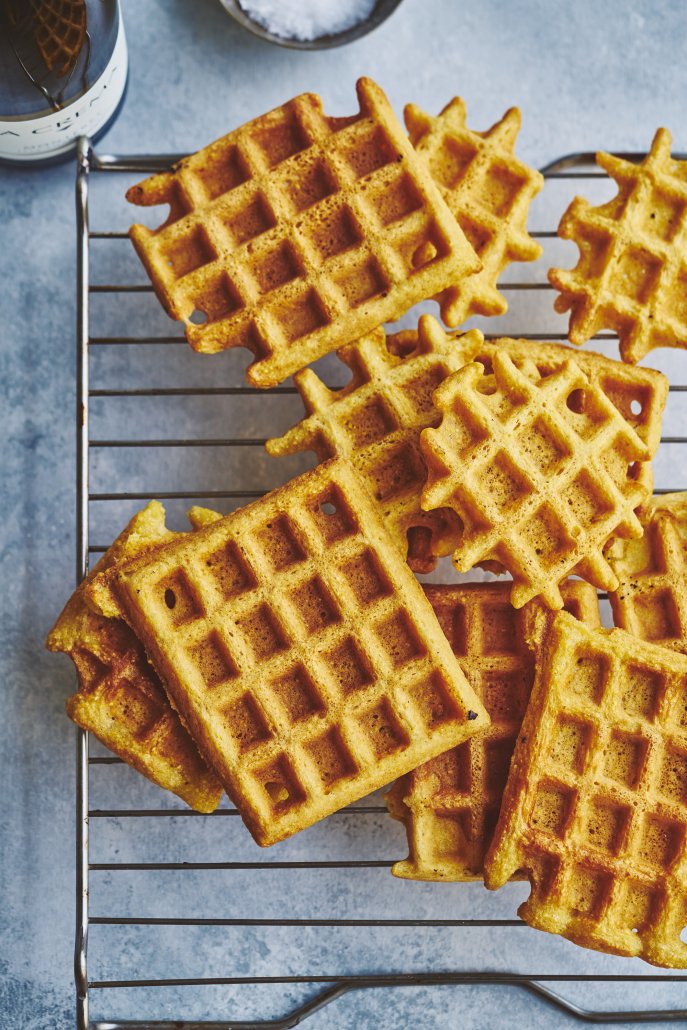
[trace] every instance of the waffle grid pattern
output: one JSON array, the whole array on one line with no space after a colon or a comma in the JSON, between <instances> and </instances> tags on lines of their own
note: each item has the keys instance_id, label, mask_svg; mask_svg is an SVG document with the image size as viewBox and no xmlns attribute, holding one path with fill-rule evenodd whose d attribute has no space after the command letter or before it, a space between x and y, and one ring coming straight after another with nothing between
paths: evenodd
<instances>
[{"instance_id":1,"label":"waffle grid pattern","mask_svg":"<svg viewBox=\"0 0 687 1030\"><path fill-rule=\"evenodd\" d=\"M148 663L142 647L128 627L119 623L115 636L109 628L101 627L100 639L114 645L115 650L107 650L97 646L77 646L70 653L79 674L80 689L67 700L67 712L76 724L93 733L107 747L164 789L171 790L199 812L211 812L218 806L222 792L219 783L203 762L176 714L170 706L160 682Z\"/></svg>"},{"instance_id":2,"label":"waffle grid pattern","mask_svg":"<svg viewBox=\"0 0 687 1030\"><path fill-rule=\"evenodd\" d=\"M464 365L461 348L468 342L449 337L432 317L422 315L416 333L403 333L387 338L382 328L338 352L338 356L352 371L352 380L341 390L330 390L310 368L296 375L295 382L307 413L305 419L280 438L268 441L267 450L271 455L281 456L308 449L314 450L320 462L333 457L348 458L364 478L398 547L416 571L431 572L438 557L452 553L460 537L460 526L450 508L424 513L419 502L426 477L426 466L420 450L419 435L423 428L437 425L441 417L432 402L433 391L449 374ZM482 334L474 330L467 335L476 349L483 340Z\"/></svg>"},{"instance_id":3,"label":"waffle grid pattern","mask_svg":"<svg viewBox=\"0 0 687 1030\"><path fill-rule=\"evenodd\" d=\"M173 791L192 807L204 812L213 811L219 803L222 791L219 782L202 761L196 747L169 702L160 681L147 659L143 646L129 627L121 619L104 617L89 609L85 600L86 589L96 576L121 560L146 552L174 537L164 525L164 512L160 503L152 502L134 517L71 597L49 634L46 643L49 650L69 654L77 670L80 688L67 700L67 712L76 724L94 734L106 747L164 789Z\"/></svg>"},{"instance_id":4,"label":"waffle grid pattern","mask_svg":"<svg viewBox=\"0 0 687 1030\"><path fill-rule=\"evenodd\" d=\"M566 614L559 614L552 622L523 729L524 746L516 748L501 815L486 862L486 886L498 888L520 867L526 868L533 884L530 896L518 912L531 926L561 934L581 945L624 955L640 955L652 964L686 968L687 946L679 937L687 921L686 873L687 734L685 730L687 657L638 641L622 631L600 632L582 626Z\"/></svg>"},{"instance_id":5,"label":"waffle grid pattern","mask_svg":"<svg viewBox=\"0 0 687 1030\"><path fill-rule=\"evenodd\" d=\"M531 606L517 612L510 604L508 583L483 583L462 585L427 585L425 591L466 677L489 713L491 724L469 740L399 779L387 797L390 812L406 825L410 857L393 865L393 875L408 879L460 881L482 879L484 857L498 817L512 754L528 701L534 674L533 656L527 643ZM600 626L600 616L596 591L588 584L570 579L561 586L566 610L589 625Z\"/></svg>"},{"instance_id":6,"label":"waffle grid pattern","mask_svg":"<svg viewBox=\"0 0 687 1030\"><path fill-rule=\"evenodd\" d=\"M348 467L328 462L263 499L163 550L154 561L120 574L120 591L126 612L160 670L176 705L260 844L271 844L371 791L478 730L487 719L438 628L420 588L390 540L357 475Z\"/></svg>"},{"instance_id":7,"label":"waffle grid pattern","mask_svg":"<svg viewBox=\"0 0 687 1030\"><path fill-rule=\"evenodd\" d=\"M609 594L615 625L642 639L687 653L687 494L679 493L655 498L638 514L645 530L642 538L630 541L616 540L607 551L607 558L619 580L618 589Z\"/></svg>"},{"instance_id":8,"label":"waffle grid pattern","mask_svg":"<svg viewBox=\"0 0 687 1030\"><path fill-rule=\"evenodd\" d=\"M536 366L520 371L505 352L493 355L493 376L487 376L479 363L470 364L448 378L434 394L434 402L444 415L440 428L423 430L421 444L429 470L422 501L424 509L450 505L465 524L462 540L453 557L458 571L467 571L482 560L495 560L513 574L512 602L517 608L539 594L552 609L564 605L558 584L569 575L576 573L601 589L615 589L617 581L601 550L613 532L639 537L642 531L634 511L646 497L646 488L632 476L642 469L634 464L647 459L647 448L604 393L571 360L544 379L536 379Z\"/></svg>"},{"instance_id":9,"label":"waffle grid pattern","mask_svg":"<svg viewBox=\"0 0 687 1030\"><path fill-rule=\"evenodd\" d=\"M361 115L344 119L326 118L317 97L308 93L246 125L182 162L174 172L155 176L127 192L128 200L142 204L170 203L170 218L156 232L134 225L130 235L170 316L184 321L189 341L198 351L209 353L235 346L247 347L258 358L247 373L253 385L271 387L326 353L399 316L417 302L479 268L479 262L429 175L405 136L380 88L365 78L357 84Z\"/></svg>"},{"instance_id":10,"label":"waffle grid pattern","mask_svg":"<svg viewBox=\"0 0 687 1030\"><path fill-rule=\"evenodd\" d=\"M497 316L504 314L508 306L505 298L497 289L498 278L509 263L515 261L533 261L541 257L542 247L525 231L530 204L543 185L543 176L515 157L514 149L521 122L520 110L510 108L500 121L484 132L471 131L466 124L466 107L462 98L454 98L437 117L430 116L414 105L407 105L404 114L411 141L419 153L426 157L432 175L441 188L449 207L482 263L483 269L462 283L453 284L438 296L443 321L450 326L462 325L471 315Z\"/></svg>"},{"instance_id":11,"label":"waffle grid pattern","mask_svg":"<svg viewBox=\"0 0 687 1030\"><path fill-rule=\"evenodd\" d=\"M35 39L47 69L63 75L67 73L78 57L86 39L87 13L85 0L31 0L31 8Z\"/></svg>"},{"instance_id":12,"label":"waffle grid pattern","mask_svg":"<svg viewBox=\"0 0 687 1030\"><path fill-rule=\"evenodd\" d=\"M534 362L538 376L547 376L567 360L573 360L592 383L600 388L648 448L648 460L642 462L637 478L650 494L653 486L651 459L655 455L660 442L663 410L668 396L668 380L663 374L653 369L629 365L590 351L572 352L569 347L553 343L540 343L522 339L500 338L484 342L476 348L474 334L466 334L461 337L452 337L461 351L461 364L477 361L484 366L487 373L493 372L493 356L500 351L506 352L520 369Z\"/></svg>"},{"instance_id":13,"label":"waffle grid pattern","mask_svg":"<svg viewBox=\"0 0 687 1030\"><path fill-rule=\"evenodd\" d=\"M650 152L639 165L605 153L597 154L597 162L619 186L618 194L606 204L594 208L584 198L576 197L563 216L558 230L560 237L574 241L580 250L579 262L573 270L550 269L549 280L560 293L553 306L560 313L570 310L569 339L580 345L604 328L618 332L622 360L635 363L656 347L685 347L687 343L687 265L683 259L687 240L687 162L671 160L671 134L665 129L657 130Z\"/></svg>"}]
</instances>

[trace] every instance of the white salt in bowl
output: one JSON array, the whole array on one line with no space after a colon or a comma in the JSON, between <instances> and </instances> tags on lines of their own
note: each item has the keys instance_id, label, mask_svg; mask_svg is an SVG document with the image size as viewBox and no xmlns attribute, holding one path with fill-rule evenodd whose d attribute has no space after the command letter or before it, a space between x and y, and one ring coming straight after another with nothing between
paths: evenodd
<instances>
[{"instance_id":1,"label":"white salt in bowl","mask_svg":"<svg viewBox=\"0 0 687 1030\"><path fill-rule=\"evenodd\" d=\"M277 35L249 16L237 0L220 0L221 4L234 19L257 37L280 46L293 49L310 50L319 50L333 48L347 44L368 34L384 22L403 0L378 0L369 15L349 28L339 32L319 36L311 41Z\"/></svg>"}]
</instances>

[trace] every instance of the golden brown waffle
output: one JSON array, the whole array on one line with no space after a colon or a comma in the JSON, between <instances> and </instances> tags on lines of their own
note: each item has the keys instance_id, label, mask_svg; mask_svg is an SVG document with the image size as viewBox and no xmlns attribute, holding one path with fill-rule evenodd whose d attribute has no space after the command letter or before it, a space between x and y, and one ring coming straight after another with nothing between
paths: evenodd
<instances>
[{"instance_id":1,"label":"golden brown waffle","mask_svg":"<svg viewBox=\"0 0 687 1030\"><path fill-rule=\"evenodd\" d=\"M668 380L663 374L653 369L631 366L590 351L572 352L569 347L553 343L534 343L525 339L502 338L483 342L479 347L475 347L475 338L472 333L455 338L455 345L460 347L462 364L477 360L488 372L492 371L494 354L499 351L505 351L519 368L533 362L540 376L547 376L566 361L572 359L594 385L599 387L641 439L647 446L649 459L653 458L660 444L662 416L668 394ZM653 486L651 461L646 460L637 471L637 477L650 493Z\"/></svg>"},{"instance_id":2,"label":"golden brown waffle","mask_svg":"<svg viewBox=\"0 0 687 1030\"><path fill-rule=\"evenodd\" d=\"M514 149L521 122L520 110L510 108L500 121L483 133L466 128L466 104L457 96L434 118L414 105L407 105L404 114L410 138L417 151L427 159L432 176L440 186L449 207L482 263L482 270L469 278L453 284L438 296L443 320L450 326L460 325L472 315L502 315L508 308L506 300L496 288L499 277L510 261L535 261L542 253L542 247L527 234L526 225L530 204L543 185L543 176L515 157Z\"/></svg>"},{"instance_id":3,"label":"golden brown waffle","mask_svg":"<svg viewBox=\"0 0 687 1030\"><path fill-rule=\"evenodd\" d=\"M488 342L475 330L462 335L446 333L432 316L422 316L416 331L407 330L384 338L381 329L337 353L353 373L351 381L342 389L330 391L310 368L294 376L306 410L306 418L280 438L267 441L268 453L280 456L311 448L321 462L333 456L348 457L364 475L374 496L379 499L389 528L415 571L430 572L439 557L454 552L460 541L460 523L449 508L423 513L419 496L427 473L418 442L420 429L438 424L440 414L431 403L431 392L451 372L474 360L491 372L494 353L503 349L519 368L533 361L539 375L546 376L572 357L594 385L598 386L647 445L649 460L655 453L660 440L662 414L668 391L668 380L658 371L630 366L588 351L572 352L569 347L506 338ZM652 488L651 461L646 460L637 471L637 477L649 494Z\"/></svg>"},{"instance_id":4,"label":"golden brown waffle","mask_svg":"<svg viewBox=\"0 0 687 1030\"><path fill-rule=\"evenodd\" d=\"M86 38L87 12L85 0L31 0L31 8L35 40L47 69L64 76L75 63L83 47Z\"/></svg>"},{"instance_id":5,"label":"golden brown waffle","mask_svg":"<svg viewBox=\"0 0 687 1030\"><path fill-rule=\"evenodd\" d=\"M451 373L464 365L461 347L478 350L483 342L482 334L474 330L456 343L431 316L422 316L416 333L404 333L387 338L382 328L339 351L338 356L353 372L350 380L343 389L329 390L313 370L300 371L294 379L308 416L280 438L267 441L267 451L273 455L284 455L308 449L314 450L320 462L332 457L348 458L363 475L397 545L416 571L430 572L439 556L452 553L460 537L460 524L450 508L424 513L419 500L426 477L426 467L419 448L420 429L439 424L440 414L432 404L432 391Z\"/></svg>"},{"instance_id":6,"label":"golden brown waffle","mask_svg":"<svg viewBox=\"0 0 687 1030\"><path fill-rule=\"evenodd\" d=\"M103 617L86 607L85 588L97 574L135 555L146 553L175 536L164 527L164 511L159 503L152 502L137 514L72 596L49 634L46 644L49 650L69 654L78 670L79 688L67 701L67 712L77 725L91 732L109 749L160 786L175 793L192 807L203 812L212 812L219 803L222 791L220 783L203 762L193 742L170 705L158 677L148 662L143 648L131 629L120 619Z\"/></svg>"},{"instance_id":7,"label":"golden brown waffle","mask_svg":"<svg viewBox=\"0 0 687 1030\"><path fill-rule=\"evenodd\" d=\"M635 363L656 347L687 347L687 272L684 266L684 254L687 243L687 162L671 160L671 134L665 129L658 129L649 153L639 165L605 153L597 153L597 162L619 186L618 193L612 200L596 208L580 196L573 200L560 222L559 235L576 243L581 255L573 270L551 269L548 278L561 295L555 300L555 309L563 314L570 309L569 340L580 345L604 328L618 332L622 360Z\"/></svg>"},{"instance_id":8,"label":"golden brown waffle","mask_svg":"<svg viewBox=\"0 0 687 1030\"><path fill-rule=\"evenodd\" d=\"M679 939L687 919L687 733L685 729L687 657L639 640L620 630L607 631L588 629L565 612L552 618L538 661L531 698L514 753L499 820L485 862L485 883L491 890L504 885L517 869L526 869L533 891L518 913L532 927L562 935L583 946L621 955L638 956L658 966L687 967L687 945Z\"/></svg>"},{"instance_id":9,"label":"golden brown waffle","mask_svg":"<svg viewBox=\"0 0 687 1030\"><path fill-rule=\"evenodd\" d=\"M468 684L417 581L400 556L357 472L345 462L328 462L248 506L167 546L152 557L106 572L92 582L88 596L106 614L122 614L141 639L204 756L209 759L259 845L269 845L304 828L477 732L488 722L485 710Z\"/></svg>"},{"instance_id":10,"label":"golden brown waffle","mask_svg":"<svg viewBox=\"0 0 687 1030\"><path fill-rule=\"evenodd\" d=\"M570 360L549 375L538 379L534 363L520 371L505 350L493 354L493 375L485 375L483 366L474 362L449 377L434 393L434 404L444 413L440 428L423 430L420 441L429 472L421 503L428 510L449 505L459 515L464 527L461 541L453 556L458 571L467 571L482 561L494 561L513 574L511 600L516 608L538 595L552 608L563 607L558 585L570 575L579 575L601 589L615 589L618 582L601 551L612 534L639 536L643 532L634 511L647 497L647 488L633 477L642 469L634 464L648 459L647 447L603 392Z\"/></svg>"},{"instance_id":11,"label":"golden brown waffle","mask_svg":"<svg viewBox=\"0 0 687 1030\"><path fill-rule=\"evenodd\" d=\"M534 602L517 612L509 602L509 583L476 583L464 585L429 585L424 588L444 632L470 684L487 709L491 722L483 731L457 747L433 759L399 779L385 797L391 814L406 825L410 857L393 865L393 875L407 879L461 881L483 879L483 860L498 816L513 749L524 716L534 676L534 662L527 642L528 616ZM561 586L566 610L593 626L601 626L596 589L578 580L569 580Z\"/></svg>"},{"instance_id":12,"label":"golden brown waffle","mask_svg":"<svg viewBox=\"0 0 687 1030\"><path fill-rule=\"evenodd\" d=\"M127 199L140 205L171 204L168 220L155 232L135 224L130 235L168 314L184 323L192 347L207 354L237 346L247 347L257 358L246 373L254 386L271 387L326 353L399 316L417 302L478 270L480 263L441 196L426 167L411 146L380 88L369 79L360 79L357 88L361 113L346 119L324 116L319 96L306 94L251 122L181 162L175 170L153 176L128 191ZM194 311L204 314L203 324L194 321Z\"/></svg>"},{"instance_id":13,"label":"golden brown waffle","mask_svg":"<svg viewBox=\"0 0 687 1030\"><path fill-rule=\"evenodd\" d=\"M643 538L636 540L617 540L606 550L606 556L620 583L609 596L616 626L642 639L687 653L687 493L676 493L654 498L637 513L644 528Z\"/></svg>"}]
</instances>

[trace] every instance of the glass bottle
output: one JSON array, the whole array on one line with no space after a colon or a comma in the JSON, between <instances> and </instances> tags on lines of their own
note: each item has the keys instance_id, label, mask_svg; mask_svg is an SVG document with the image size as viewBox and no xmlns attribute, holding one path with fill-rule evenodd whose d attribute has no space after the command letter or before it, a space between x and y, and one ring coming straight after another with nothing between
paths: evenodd
<instances>
[{"instance_id":1,"label":"glass bottle","mask_svg":"<svg viewBox=\"0 0 687 1030\"><path fill-rule=\"evenodd\" d=\"M55 159L71 153L80 134L95 137L106 129L117 114L124 95L127 78L127 48L118 0L0 0L0 160L15 163L29 163Z\"/></svg>"}]
</instances>

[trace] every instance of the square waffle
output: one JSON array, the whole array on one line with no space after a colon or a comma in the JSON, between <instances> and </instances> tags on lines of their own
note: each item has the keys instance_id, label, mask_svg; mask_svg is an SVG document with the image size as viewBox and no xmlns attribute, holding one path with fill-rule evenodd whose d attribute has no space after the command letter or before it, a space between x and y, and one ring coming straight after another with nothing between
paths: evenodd
<instances>
[{"instance_id":1,"label":"square waffle","mask_svg":"<svg viewBox=\"0 0 687 1030\"><path fill-rule=\"evenodd\" d=\"M173 792L198 811L212 812L219 803L222 791L219 781L203 762L194 743L169 703L158 677L148 662L142 645L124 621L95 614L85 603L85 588L97 574L130 557L149 551L175 536L165 529L163 508L156 502L152 502L137 514L74 593L49 634L46 644L49 650L63 652L71 657L77 669L79 688L67 701L67 713L77 725L90 732L110 750L161 787Z\"/></svg>"},{"instance_id":2,"label":"square waffle","mask_svg":"<svg viewBox=\"0 0 687 1030\"><path fill-rule=\"evenodd\" d=\"M345 462L328 462L241 510L166 546L151 557L113 568L92 582L89 597L104 614L122 614L141 639L204 756L208 758L257 842L264 847L297 832L467 738L488 723L486 712L465 679L421 588L398 552L358 474Z\"/></svg>"},{"instance_id":3,"label":"square waffle","mask_svg":"<svg viewBox=\"0 0 687 1030\"><path fill-rule=\"evenodd\" d=\"M463 99L456 97L434 118L414 105L405 107L404 116L411 141L418 152L426 158L433 177L440 186L445 200L482 263L482 271L462 281L453 283L438 296L443 321L450 326L462 325L471 315L497 316L505 313L508 306L505 298L497 289L498 278L511 261L535 261L542 253L542 247L527 234L526 225L530 204L543 185L543 176L515 157L514 149L521 122L520 110L510 108L499 122L483 133L469 129L466 124L466 108Z\"/></svg>"},{"instance_id":4,"label":"square waffle","mask_svg":"<svg viewBox=\"0 0 687 1030\"><path fill-rule=\"evenodd\" d=\"M527 641L532 601L525 609L515 610L509 602L509 583L477 583L458 585L425 585L425 591L468 681L485 706L492 722L481 733L405 775L394 784L386 798L390 813L406 825L410 857L393 865L393 875L404 879L462 881L483 879L483 860L497 820L514 746L525 712L534 676L534 661ZM601 626L596 589L578 580L567 580L561 587L566 610L593 626Z\"/></svg>"},{"instance_id":5,"label":"square waffle","mask_svg":"<svg viewBox=\"0 0 687 1030\"><path fill-rule=\"evenodd\" d=\"M648 456L647 447L598 385L592 382L572 360L539 379L535 365L520 371L505 350L493 356L493 375L487 375L481 364L473 363L450 376L434 393L434 404L444 413L440 428L422 430L421 444L429 472L421 503L426 510L449 505L458 513L464 527L461 541L452 558L458 570L464 572L484 561L494 561L513 574L511 601L517 608L539 594L551 609L564 605L558 584L574 573L603 589L616 589L617 580L601 552L611 535L641 536L642 529L634 511L647 497L647 487L635 478Z\"/></svg>"},{"instance_id":6,"label":"square waffle","mask_svg":"<svg viewBox=\"0 0 687 1030\"><path fill-rule=\"evenodd\" d=\"M615 625L642 639L687 653L687 493L677 493L654 498L637 513L644 528L644 536L637 540L615 540L606 552L606 557L620 581L617 589L609 594Z\"/></svg>"},{"instance_id":7,"label":"square waffle","mask_svg":"<svg viewBox=\"0 0 687 1030\"><path fill-rule=\"evenodd\" d=\"M549 280L560 293L553 306L561 313L570 310L569 340L580 345L604 328L618 332L622 360L635 363L656 347L687 347L687 267L684 256L687 239L687 162L671 159L671 134L665 129L657 130L650 152L639 165L605 153L597 153L597 162L619 186L616 197L596 208L583 198L575 198L563 216L558 231L561 237L576 242L581 254L573 270L550 269Z\"/></svg>"},{"instance_id":8,"label":"square waffle","mask_svg":"<svg viewBox=\"0 0 687 1030\"><path fill-rule=\"evenodd\" d=\"M591 630L564 612L552 618L537 661L537 672L528 709L512 760L501 812L485 862L485 883L491 890L503 886L516 870L525 868L533 888L519 911L520 917L533 927L561 935L583 946L619 955L638 956L658 966L687 968L687 945L679 937L687 922L687 733L685 728L687 657L637 639L621 630Z\"/></svg>"},{"instance_id":9,"label":"square waffle","mask_svg":"<svg viewBox=\"0 0 687 1030\"><path fill-rule=\"evenodd\" d=\"M187 339L197 351L211 353L238 346L247 347L257 358L246 373L251 384L272 387L326 353L403 314L411 306L479 269L480 263L441 196L426 167L411 146L380 88L367 78L357 84L360 114L346 118L325 117L319 97L307 93L238 129L181 162L173 171L155 175L127 191L129 201L143 205L170 204L170 216L155 232L136 224L129 233L168 315L185 323Z\"/></svg>"},{"instance_id":10,"label":"square waffle","mask_svg":"<svg viewBox=\"0 0 687 1030\"><path fill-rule=\"evenodd\" d=\"M470 340L452 339L431 316L421 316L416 333L403 333L386 338L383 328L338 351L338 357L352 370L352 377L343 389L329 390L313 370L307 369L294 376L307 416L280 438L267 441L267 451L274 456L312 449L320 462L333 457L348 458L364 478L398 547L416 571L430 572L438 557L452 553L460 537L460 525L453 511L447 508L426 513L421 510L420 497L427 474L418 439L423 428L438 425L441 416L432 403L432 392L449 374L464 365L462 346L479 351L484 339L476 329L466 335Z\"/></svg>"}]
</instances>

